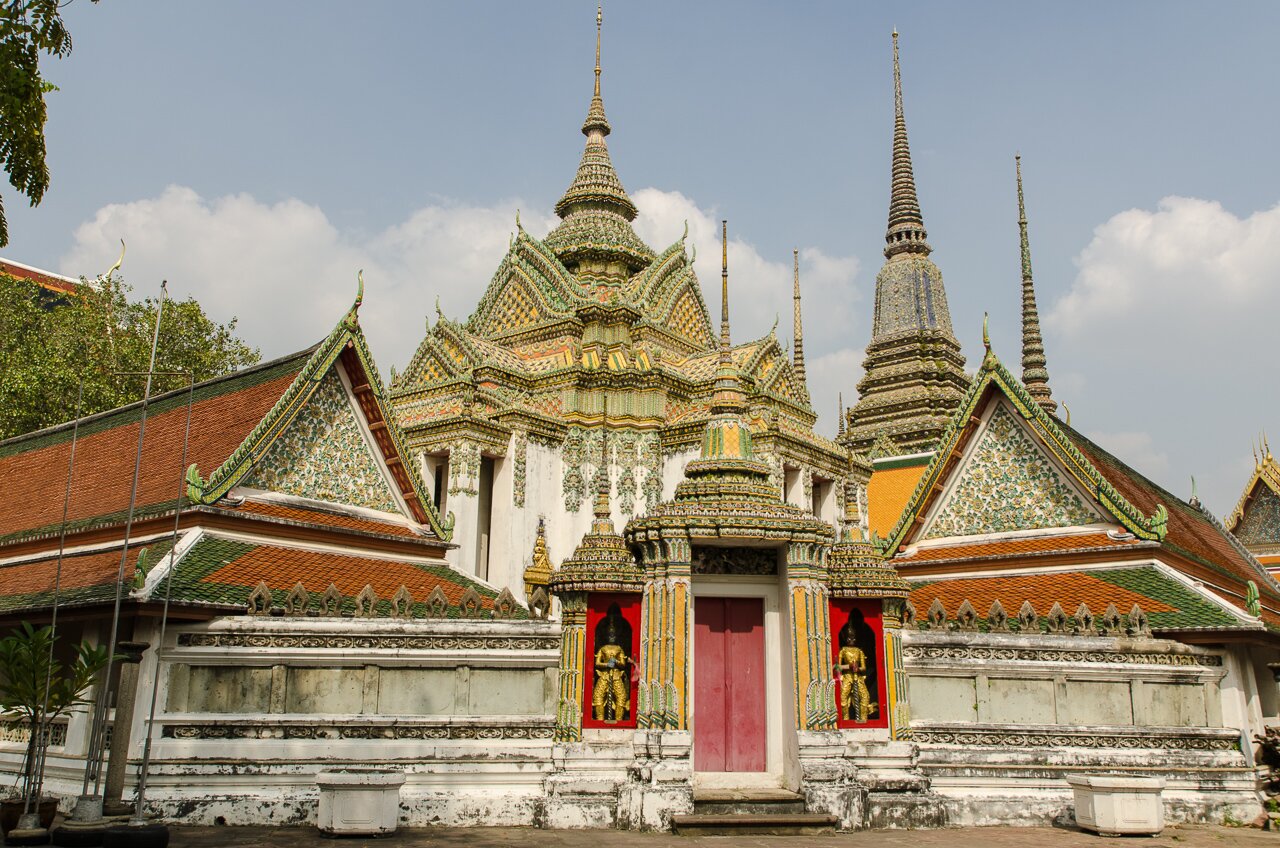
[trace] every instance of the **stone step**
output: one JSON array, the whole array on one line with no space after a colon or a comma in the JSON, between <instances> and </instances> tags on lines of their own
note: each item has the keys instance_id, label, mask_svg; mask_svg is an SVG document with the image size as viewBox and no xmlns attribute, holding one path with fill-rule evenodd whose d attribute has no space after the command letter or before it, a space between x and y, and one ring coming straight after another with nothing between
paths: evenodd
<instances>
[{"instance_id":1,"label":"stone step","mask_svg":"<svg viewBox=\"0 0 1280 848\"><path fill-rule=\"evenodd\" d=\"M812 835L835 832L839 820L833 815L810 813L763 814L755 813L744 813L729 815L696 814L676 815L672 818L672 831L679 835Z\"/></svg>"},{"instance_id":2,"label":"stone step","mask_svg":"<svg viewBox=\"0 0 1280 848\"><path fill-rule=\"evenodd\" d=\"M694 791L694 812L698 814L715 815L760 814L801 814L805 812L805 804L803 796L797 793L779 789L748 789L744 790L700 789Z\"/></svg>"}]
</instances>

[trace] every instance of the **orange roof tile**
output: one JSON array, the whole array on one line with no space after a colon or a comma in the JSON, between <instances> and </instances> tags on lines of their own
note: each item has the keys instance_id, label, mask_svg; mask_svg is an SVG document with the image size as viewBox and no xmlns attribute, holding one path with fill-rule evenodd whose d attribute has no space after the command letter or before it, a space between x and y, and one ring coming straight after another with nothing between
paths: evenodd
<instances>
[{"instance_id":1,"label":"orange roof tile","mask_svg":"<svg viewBox=\"0 0 1280 848\"><path fill-rule=\"evenodd\" d=\"M300 355L210 381L195 388L187 462L207 472L221 465L276 403L305 363L306 355ZM0 500L0 538L53 529L61 522L71 443L71 427L64 425L0 443L0 479L5 481L4 499ZM140 404L82 419L76 450L75 472L67 516L73 526L101 517L120 515L128 509L139 429ZM186 419L186 393L184 389L155 399L148 415L136 504L139 509L176 500L183 474L182 451Z\"/></svg>"},{"instance_id":2,"label":"orange roof tile","mask_svg":"<svg viewBox=\"0 0 1280 848\"><path fill-rule=\"evenodd\" d=\"M60 584L60 602L67 603L113 598L120 565L121 547L87 553L65 555L62 559L62 570ZM51 605L58 567L57 555L53 555L37 560L0 567L0 611L19 607L31 609ZM141 550L149 546L152 550L149 560L153 564L169 549L168 539L161 543L142 544L130 547L125 564L126 581L132 577Z\"/></svg>"},{"instance_id":3,"label":"orange roof tile","mask_svg":"<svg viewBox=\"0 0 1280 848\"><path fill-rule=\"evenodd\" d=\"M423 602L438 585L451 604L457 605L465 590L463 575L451 574L443 580L438 572L445 567L420 566L404 562L264 545L253 547L201 579L200 583L237 585L251 588L264 581L273 590L288 591L300 582L309 593L322 594L332 582L344 596L356 596L368 584L383 599L391 598L402 584L406 586L416 602ZM492 607L492 599L482 595L485 607Z\"/></svg>"},{"instance_id":4,"label":"orange roof tile","mask_svg":"<svg viewBox=\"0 0 1280 848\"><path fill-rule=\"evenodd\" d=\"M1172 612L1175 608L1142 594L1127 589L1085 573L1072 572L1052 574L1014 575L983 578L962 578L928 583L913 590L909 599L922 618L935 599L941 600L949 618L955 616L964 600L968 599L980 616L985 616L997 598L1009 616L1014 617L1024 601L1030 601L1040 616L1046 615L1055 603L1060 603L1069 616L1083 601L1096 615L1100 615L1111 602L1124 614L1136 603L1146 612Z\"/></svg>"},{"instance_id":5,"label":"orange roof tile","mask_svg":"<svg viewBox=\"0 0 1280 848\"><path fill-rule=\"evenodd\" d=\"M993 540L956 545L921 547L914 554L907 556L900 553L895 559L895 565L908 567L915 563L943 561L948 560L1014 556L1024 554L1032 555L1104 548L1124 548L1140 544L1138 539L1116 540L1104 533L1080 534L1025 537Z\"/></svg>"},{"instance_id":6,"label":"orange roof tile","mask_svg":"<svg viewBox=\"0 0 1280 848\"><path fill-rule=\"evenodd\" d=\"M400 522L378 520L374 518L340 513L316 508L262 501L247 500L238 506L229 507L228 511L269 517L295 522L412 538L421 538L425 535Z\"/></svg>"},{"instance_id":7,"label":"orange roof tile","mask_svg":"<svg viewBox=\"0 0 1280 848\"><path fill-rule=\"evenodd\" d=\"M887 537L898 522L928 464L928 463L892 468L876 469L871 476L867 492L869 530L883 537Z\"/></svg>"}]
</instances>

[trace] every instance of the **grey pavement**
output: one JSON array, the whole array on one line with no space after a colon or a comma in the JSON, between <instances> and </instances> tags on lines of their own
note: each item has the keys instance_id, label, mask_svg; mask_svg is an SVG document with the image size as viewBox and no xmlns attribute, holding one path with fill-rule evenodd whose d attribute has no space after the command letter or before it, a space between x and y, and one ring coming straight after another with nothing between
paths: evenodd
<instances>
[{"instance_id":1,"label":"grey pavement","mask_svg":"<svg viewBox=\"0 0 1280 848\"><path fill-rule=\"evenodd\" d=\"M404 829L384 838L323 838L311 827L181 827L173 830L169 848L249 848L253 846L278 846L285 848L486 848L656 848L707 846L723 848L803 848L808 846L852 848L1067 848L1258 848L1265 845L1280 848L1280 834L1246 827L1182 826L1166 828L1160 836L1109 838L1067 828L971 828L863 831L817 836L682 836L609 830L544 830L529 828L432 828Z\"/></svg>"}]
</instances>

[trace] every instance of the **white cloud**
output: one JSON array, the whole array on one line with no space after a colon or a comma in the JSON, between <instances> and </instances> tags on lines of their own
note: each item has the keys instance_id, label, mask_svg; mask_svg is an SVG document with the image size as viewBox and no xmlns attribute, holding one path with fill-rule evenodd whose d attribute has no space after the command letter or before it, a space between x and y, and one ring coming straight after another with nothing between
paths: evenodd
<instances>
[{"instance_id":1,"label":"white cloud","mask_svg":"<svg viewBox=\"0 0 1280 848\"><path fill-rule=\"evenodd\" d=\"M405 365L423 335L425 316L433 316L436 297L449 317L466 318L477 304L506 250L518 208L523 208L522 223L533 235L544 236L558 221L553 215L529 213L531 205L512 198L484 206L443 203L418 209L403 222L364 240L338 230L320 208L292 199L270 205L243 194L207 200L187 187L171 186L157 197L105 206L75 231L73 249L59 262L64 274L106 268L116 256L120 237L129 245L123 273L139 294L153 294L161 279L168 279L174 297L195 296L217 321L239 316L239 335L271 357L307 347L325 335L354 298L356 272L363 267L367 290L361 320L382 368ZM814 248L801 249L806 349L816 407L832 430L835 391L851 392L858 372L836 373L819 365L824 355L848 345L848 330L870 322L856 320L858 261L851 257L831 257ZM791 256L769 261L747 240L735 234L730 244L731 302L735 341L762 336L779 317L778 335L785 345L791 343ZM696 269L716 325L719 306L719 220L682 193L645 188L633 194L641 213L634 225L639 235L659 251L679 238L688 220L690 242L697 247Z\"/></svg>"},{"instance_id":2,"label":"white cloud","mask_svg":"<svg viewBox=\"0 0 1280 848\"><path fill-rule=\"evenodd\" d=\"M1242 323L1262 327L1265 311L1280 306L1280 288L1274 284L1280 272L1280 205L1240 219L1213 201L1173 196L1162 199L1156 211L1134 209L1119 213L1095 229L1093 239L1076 260L1080 271L1070 291L1055 304L1048 319L1068 338L1108 334L1118 327L1159 327L1160 334L1187 332L1186 341L1212 341L1236 336Z\"/></svg>"}]
</instances>

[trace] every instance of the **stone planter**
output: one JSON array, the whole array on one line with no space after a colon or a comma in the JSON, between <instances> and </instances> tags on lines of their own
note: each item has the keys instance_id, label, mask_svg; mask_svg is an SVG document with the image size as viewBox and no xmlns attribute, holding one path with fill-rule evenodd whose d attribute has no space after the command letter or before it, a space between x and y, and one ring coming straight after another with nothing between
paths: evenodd
<instances>
[{"instance_id":1,"label":"stone planter","mask_svg":"<svg viewBox=\"0 0 1280 848\"><path fill-rule=\"evenodd\" d=\"M406 778L402 772L391 770L353 768L320 772L315 776L320 792L317 826L321 833L327 835L344 835L382 836L393 833L397 827L399 812L399 791Z\"/></svg>"},{"instance_id":2,"label":"stone planter","mask_svg":"<svg viewBox=\"0 0 1280 848\"><path fill-rule=\"evenodd\" d=\"M1161 794L1166 782L1159 778L1141 778L1113 775L1078 775L1065 778L1074 791L1076 823L1081 827L1105 836L1128 834L1158 835L1163 829L1163 806Z\"/></svg>"}]
</instances>

